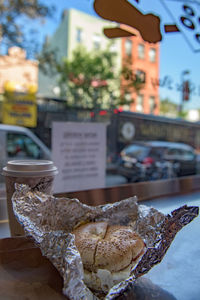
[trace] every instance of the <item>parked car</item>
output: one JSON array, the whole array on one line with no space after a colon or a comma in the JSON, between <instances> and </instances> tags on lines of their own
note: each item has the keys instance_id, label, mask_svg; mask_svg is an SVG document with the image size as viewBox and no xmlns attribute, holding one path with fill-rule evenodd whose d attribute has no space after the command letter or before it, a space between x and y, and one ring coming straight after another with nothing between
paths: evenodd
<instances>
[{"instance_id":1,"label":"parked car","mask_svg":"<svg viewBox=\"0 0 200 300\"><path fill-rule=\"evenodd\" d=\"M200 153L195 154L197 155L197 164L196 171L197 169L197 174L200 174Z\"/></svg>"},{"instance_id":2,"label":"parked car","mask_svg":"<svg viewBox=\"0 0 200 300\"><path fill-rule=\"evenodd\" d=\"M47 146L30 130L24 127L19 126L9 125L0 124L0 171L6 165L7 161L11 160L22 159L47 159L47 160L51 159L51 153ZM0 175L0 182L3 181L3 176Z\"/></svg>"},{"instance_id":3,"label":"parked car","mask_svg":"<svg viewBox=\"0 0 200 300\"><path fill-rule=\"evenodd\" d=\"M145 142L136 142L128 146L120 152L120 159L118 169L118 173L126 177L128 181L142 181L169 178L177 176L192 175L196 174L197 157L195 153L195 149L188 145L181 143L177 143L161 141L149 141Z\"/></svg>"}]
</instances>

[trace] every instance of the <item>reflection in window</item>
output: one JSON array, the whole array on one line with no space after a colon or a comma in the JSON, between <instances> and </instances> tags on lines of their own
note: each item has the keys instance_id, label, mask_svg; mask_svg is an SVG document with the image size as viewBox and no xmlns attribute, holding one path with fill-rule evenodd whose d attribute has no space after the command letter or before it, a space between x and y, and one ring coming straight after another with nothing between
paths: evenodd
<instances>
[{"instance_id":1,"label":"reflection in window","mask_svg":"<svg viewBox=\"0 0 200 300\"><path fill-rule=\"evenodd\" d=\"M139 44L138 47L138 56L140 59L144 59L145 57L145 48L143 44Z\"/></svg>"},{"instance_id":2,"label":"reflection in window","mask_svg":"<svg viewBox=\"0 0 200 300\"><path fill-rule=\"evenodd\" d=\"M100 50L101 42L101 36L97 34L94 34L93 37L93 43L94 49L98 50L99 48Z\"/></svg>"},{"instance_id":3,"label":"reflection in window","mask_svg":"<svg viewBox=\"0 0 200 300\"><path fill-rule=\"evenodd\" d=\"M155 97L154 96L150 96L149 101L149 105L150 113L153 114L154 113L155 105Z\"/></svg>"},{"instance_id":4,"label":"reflection in window","mask_svg":"<svg viewBox=\"0 0 200 300\"><path fill-rule=\"evenodd\" d=\"M140 70L136 70L136 76L139 80L140 78L141 83L145 83L146 79L146 75L144 71Z\"/></svg>"},{"instance_id":5,"label":"reflection in window","mask_svg":"<svg viewBox=\"0 0 200 300\"><path fill-rule=\"evenodd\" d=\"M16 133L8 133L7 136L7 156L11 158L26 158L37 159L41 158L41 151L37 144L35 144L35 143L32 139L25 135Z\"/></svg>"},{"instance_id":6,"label":"reflection in window","mask_svg":"<svg viewBox=\"0 0 200 300\"><path fill-rule=\"evenodd\" d=\"M77 43L82 43L83 39L83 30L81 28L77 28L76 31L76 39Z\"/></svg>"},{"instance_id":7,"label":"reflection in window","mask_svg":"<svg viewBox=\"0 0 200 300\"><path fill-rule=\"evenodd\" d=\"M132 41L130 39L126 39L125 44L125 53L127 56L131 56L132 54Z\"/></svg>"},{"instance_id":8,"label":"reflection in window","mask_svg":"<svg viewBox=\"0 0 200 300\"><path fill-rule=\"evenodd\" d=\"M150 62L155 62L156 60L156 49L154 48L150 48L149 53L149 58Z\"/></svg>"},{"instance_id":9,"label":"reflection in window","mask_svg":"<svg viewBox=\"0 0 200 300\"><path fill-rule=\"evenodd\" d=\"M136 111L139 112L143 112L143 106L144 98L143 100L144 96L140 94L140 95L137 96L136 103Z\"/></svg>"}]
</instances>

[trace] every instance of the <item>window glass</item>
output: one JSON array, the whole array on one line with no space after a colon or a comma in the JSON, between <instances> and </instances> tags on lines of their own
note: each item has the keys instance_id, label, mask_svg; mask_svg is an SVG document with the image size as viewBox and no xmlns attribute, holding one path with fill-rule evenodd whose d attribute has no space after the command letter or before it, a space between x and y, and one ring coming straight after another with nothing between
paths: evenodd
<instances>
[{"instance_id":1,"label":"window glass","mask_svg":"<svg viewBox=\"0 0 200 300\"><path fill-rule=\"evenodd\" d=\"M150 62L155 62L156 60L156 49L154 48L150 48L149 53L149 58Z\"/></svg>"},{"instance_id":2,"label":"window glass","mask_svg":"<svg viewBox=\"0 0 200 300\"><path fill-rule=\"evenodd\" d=\"M154 96L150 96L149 101L149 110L151 111L149 111L152 115L154 113L155 105L155 97Z\"/></svg>"},{"instance_id":3,"label":"window glass","mask_svg":"<svg viewBox=\"0 0 200 300\"><path fill-rule=\"evenodd\" d=\"M96 34L94 34L93 37L93 43L94 49L98 50L99 48L100 50L101 43L101 39L100 35Z\"/></svg>"},{"instance_id":4,"label":"window glass","mask_svg":"<svg viewBox=\"0 0 200 300\"><path fill-rule=\"evenodd\" d=\"M143 100L144 96L140 94L140 95L137 96L136 105L136 111L139 112L143 112Z\"/></svg>"},{"instance_id":5,"label":"window glass","mask_svg":"<svg viewBox=\"0 0 200 300\"><path fill-rule=\"evenodd\" d=\"M181 158L180 157L182 153L180 149L172 148L170 148L169 150L168 148L167 155L172 156L177 158Z\"/></svg>"},{"instance_id":6,"label":"window glass","mask_svg":"<svg viewBox=\"0 0 200 300\"><path fill-rule=\"evenodd\" d=\"M12 157L26 158L37 159L42 158L42 152L38 145L30 138L27 136L22 134L14 133L8 133L7 136L7 156L11 158Z\"/></svg>"},{"instance_id":7,"label":"window glass","mask_svg":"<svg viewBox=\"0 0 200 300\"><path fill-rule=\"evenodd\" d=\"M145 57L145 50L144 52L145 48L143 44L139 44L138 47L138 56L140 59L144 59Z\"/></svg>"},{"instance_id":8,"label":"window glass","mask_svg":"<svg viewBox=\"0 0 200 300\"><path fill-rule=\"evenodd\" d=\"M175 149L168 149L167 151L167 155L172 155L176 154L176 153Z\"/></svg>"},{"instance_id":9,"label":"window glass","mask_svg":"<svg viewBox=\"0 0 200 300\"><path fill-rule=\"evenodd\" d=\"M155 147L157 148L152 148L150 152L150 156L155 158L160 159L164 156L166 149L163 147Z\"/></svg>"},{"instance_id":10,"label":"window glass","mask_svg":"<svg viewBox=\"0 0 200 300\"><path fill-rule=\"evenodd\" d=\"M132 48L133 44L132 46L132 40L128 39L126 39L125 44L125 54L129 56L133 55L132 54Z\"/></svg>"},{"instance_id":11,"label":"window glass","mask_svg":"<svg viewBox=\"0 0 200 300\"><path fill-rule=\"evenodd\" d=\"M132 97L130 92L126 92L124 96L125 100L130 103L132 101Z\"/></svg>"},{"instance_id":12,"label":"window glass","mask_svg":"<svg viewBox=\"0 0 200 300\"><path fill-rule=\"evenodd\" d=\"M112 40L111 42L110 49L111 52L117 52L118 50L118 46L116 42L116 40Z\"/></svg>"},{"instance_id":13,"label":"window glass","mask_svg":"<svg viewBox=\"0 0 200 300\"><path fill-rule=\"evenodd\" d=\"M146 79L146 75L144 71L140 70L136 70L136 76L140 79L142 83L145 83Z\"/></svg>"},{"instance_id":14,"label":"window glass","mask_svg":"<svg viewBox=\"0 0 200 300\"><path fill-rule=\"evenodd\" d=\"M185 160L193 160L194 158L194 153L192 151L188 150L182 150L182 159Z\"/></svg>"},{"instance_id":15,"label":"window glass","mask_svg":"<svg viewBox=\"0 0 200 300\"><path fill-rule=\"evenodd\" d=\"M77 28L76 31L76 39L77 43L82 43L83 39L83 30L81 28Z\"/></svg>"},{"instance_id":16,"label":"window glass","mask_svg":"<svg viewBox=\"0 0 200 300\"><path fill-rule=\"evenodd\" d=\"M145 146L139 145L130 145L132 146L128 146L125 150L124 153L129 156L137 158L141 158L147 155L149 151L149 148Z\"/></svg>"}]
</instances>

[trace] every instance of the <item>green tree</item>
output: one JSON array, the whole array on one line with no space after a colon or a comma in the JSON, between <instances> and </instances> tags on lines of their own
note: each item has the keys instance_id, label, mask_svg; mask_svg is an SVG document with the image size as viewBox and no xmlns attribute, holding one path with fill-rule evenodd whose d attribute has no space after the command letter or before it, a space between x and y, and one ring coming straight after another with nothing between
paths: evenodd
<instances>
[{"instance_id":1,"label":"green tree","mask_svg":"<svg viewBox=\"0 0 200 300\"><path fill-rule=\"evenodd\" d=\"M160 104L160 115L166 116L169 117L177 117L185 119L187 115L187 112L185 111L179 112L179 105L173 102L169 99L167 98L163 98L165 99L161 99Z\"/></svg>"},{"instance_id":2,"label":"green tree","mask_svg":"<svg viewBox=\"0 0 200 300\"><path fill-rule=\"evenodd\" d=\"M62 95L67 97L67 103L79 107L91 108L95 110L102 109L108 109L117 105L119 98L119 76L116 72L115 67L115 60L116 56L108 49L100 51L87 51L83 46L75 48L71 59L64 58L62 62L57 65L57 71L60 76L60 84Z\"/></svg>"},{"instance_id":3,"label":"green tree","mask_svg":"<svg viewBox=\"0 0 200 300\"><path fill-rule=\"evenodd\" d=\"M36 40L35 36L38 31L32 28L28 33L26 24L31 20L41 20L43 23L46 17L52 17L55 10L54 6L49 6L45 5L42 1L38 0L0 0L0 40L1 44L6 49L14 45L26 48L30 54L31 48L34 52L33 47L37 47ZM29 38L26 37L29 36Z\"/></svg>"}]
</instances>

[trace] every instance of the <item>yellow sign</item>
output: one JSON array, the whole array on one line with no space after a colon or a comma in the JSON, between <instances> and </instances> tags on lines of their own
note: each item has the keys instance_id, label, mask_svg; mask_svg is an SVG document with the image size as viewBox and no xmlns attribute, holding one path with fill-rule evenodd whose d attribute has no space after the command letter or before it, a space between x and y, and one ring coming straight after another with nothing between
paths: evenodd
<instances>
[{"instance_id":1,"label":"yellow sign","mask_svg":"<svg viewBox=\"0 0 200 300\"><path fill-rule=\"evenodd\" d=\"M10 92L5 92L4 96L3 107L3 116L2 121L4 124L17 125L27 127L36 127L37 125L37 110L36 99L35 94L31 94L30 92L29 94Z\"/></svg>"}]
</instances>

